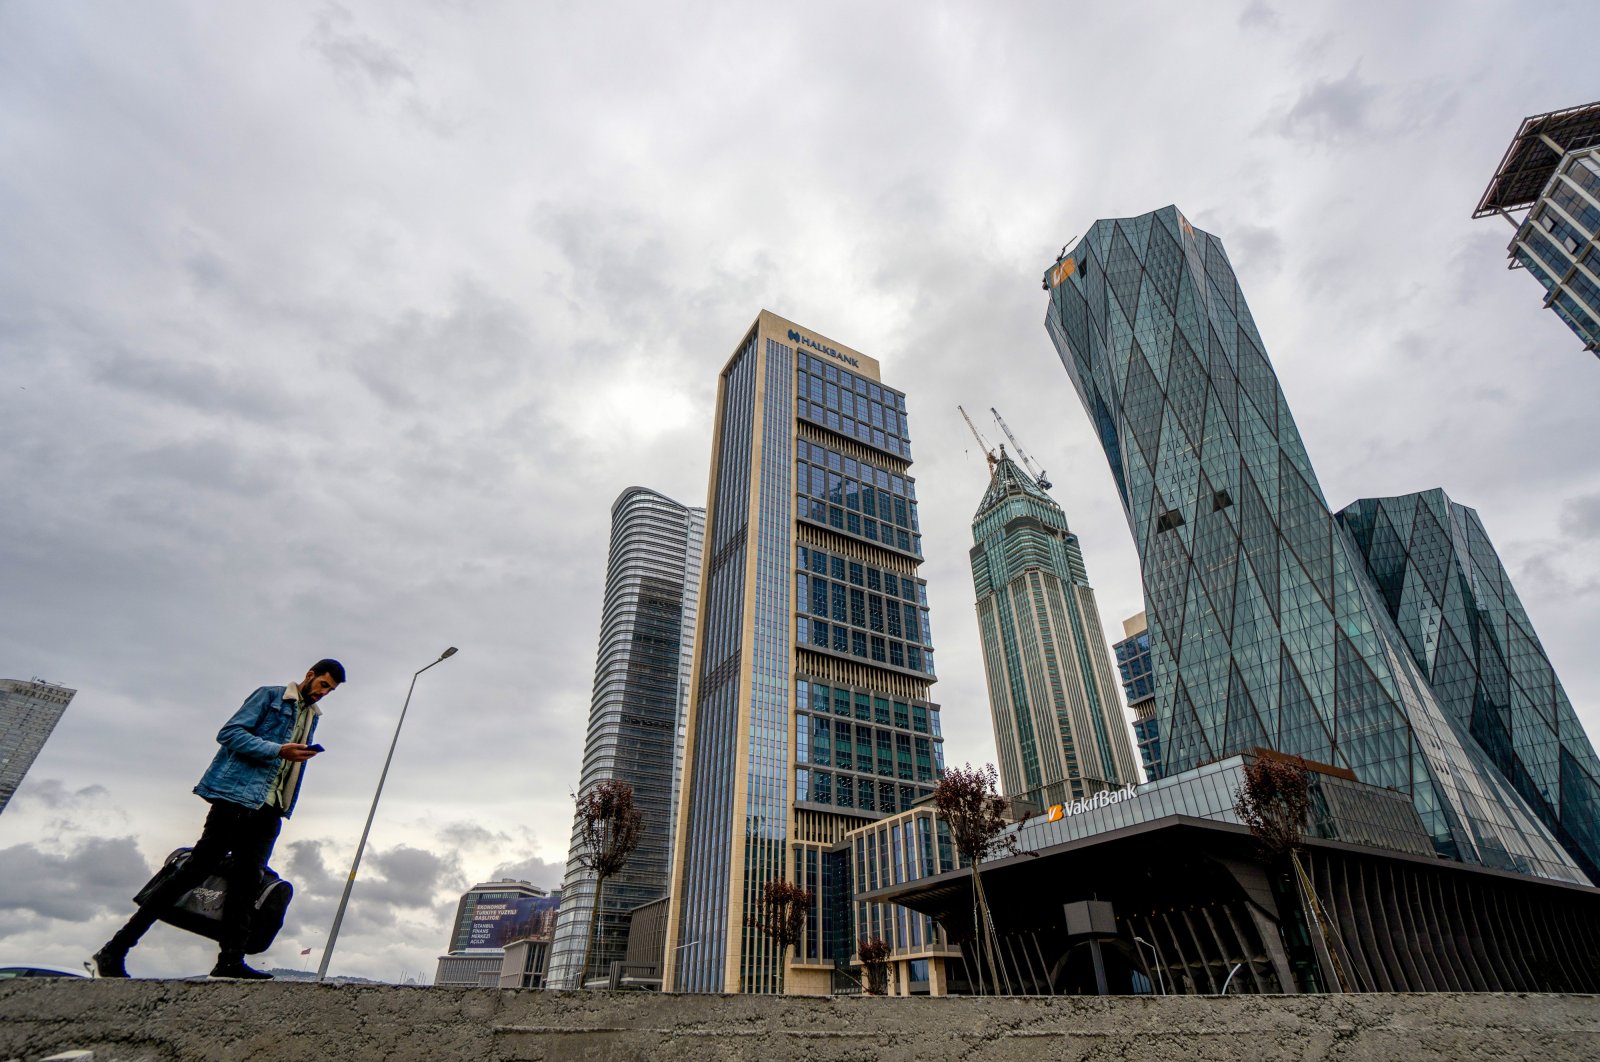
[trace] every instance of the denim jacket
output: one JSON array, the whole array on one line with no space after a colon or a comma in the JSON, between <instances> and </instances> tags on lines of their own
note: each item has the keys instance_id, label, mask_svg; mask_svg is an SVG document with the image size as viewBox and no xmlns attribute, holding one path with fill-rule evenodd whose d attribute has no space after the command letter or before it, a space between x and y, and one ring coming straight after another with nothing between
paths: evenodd
<instances>
[{"instance_id":1,"label":"denim jacket","mask_svg":"<svg viewBox=\"0 0 1600 1062\"><path fill-rule=\"evenodd\" d=\"M290 740L297 713L297 701L285 699L286 686L259 687L217 733L217 741L220 747L207 771L193 791L208 801L221 800L255 809L262 807L270 794L280 766L279 747ZM298 783L284 811L286 819L292 813L299 791ZM314 713L305 743L313 743L318 718Z\"/></svg>"}]
</instances>

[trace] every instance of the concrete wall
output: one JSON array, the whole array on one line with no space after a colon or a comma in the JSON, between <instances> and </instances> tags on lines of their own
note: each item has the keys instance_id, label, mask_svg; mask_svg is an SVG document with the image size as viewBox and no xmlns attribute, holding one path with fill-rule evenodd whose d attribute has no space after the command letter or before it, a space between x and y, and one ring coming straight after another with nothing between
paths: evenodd
<instances>
[{"instance_id":1,"label":"concrete wall","mask_svg":"<svg viewBox=\"0 0 1600 1062\"><path fill-rule=\"evenodd\" d=\"M1043 1059L1192 1060L1555 1060L1600 1058L1600 996L1478 994L1236 997L788 998L548 992L513 990L141 981L17 980L0 983L0 1059L30 1062L69 1049L93 1049L95 1062L180 1062L209 1059L494 1060L746 1059L867 1060Z\"/></svg>"}]
</instances>

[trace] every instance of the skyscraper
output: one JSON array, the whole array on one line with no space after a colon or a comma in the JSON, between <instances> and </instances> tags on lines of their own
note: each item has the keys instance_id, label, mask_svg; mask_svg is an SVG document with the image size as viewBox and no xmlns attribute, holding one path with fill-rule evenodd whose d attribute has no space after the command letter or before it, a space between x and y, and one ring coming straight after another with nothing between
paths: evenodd
<instances>
[{"instance_id":1,"label":"skyscraper","mask_svg":"<svg viewBox=\"0 0 1600 1062\"><path fill-rule=\"evenodd\" d=\"M581 866L581 819L575 818L548 978L550 988L577 988L586 979L605 976L612 962L624 959L629 910L666 894L682 754L683 712L695 631L705 513L639 486L622 491L612 508L612 530L588 735L578 792L581 797L608 779L628 782L643 817L640 842L622 871L605 882L601 914L586 973L580 970L595 900L595 876Z\"/></svg>"},{"instance_id":2,"label":"skyscraper","mask_svg":"<svg viewBox=\"0 0 1600 1062\"><path fill-rule=\"evenodd\" d=\"M1596 356L1600 355L1600 235L1600 102L1525 118L1472 216L1479 218L1496 214L1506 218L1516 230L1508 249L1511 269L1524 268L1545 288L1545 306L1554 311ZM1520 209L1526 211L1520 222L1512 213Z\"/></svg>"},{"instance_id":3,"label":"skyscraper","mask_svg":"<svg viewBox=\"0 0 1600 1062\"><path fill-rule=\"evenodd\" d=\"M1272 747L1351 769L1363 781L1409 794L1438 851L1447 857L1575 881L1583 875L1466 732L1455 727L1415 665L1354 548L1334 522L1222 244L1169 206L1137 218L1098 221L1046 274L1048 330L1104 448L1141 560L1166 776L1254 747Z\"/></svg>"},{"instance_id":4,"label":"skyscraper","mask_svg":"<svg viewBox=\"0 0 1600 1062\"><path fill-rule=\"evenodd\" d=\"M77 691L37 679L26 681L0 678L0 811L3 811Z\"/></svg>"},{"instance_id":5,"label":"skyscraper","mask_svg":"<svg viewBox=\"0 0 1600 1062\"><path fill-rule=\"evenodd\" d=\"M1076 535L1071 532L1063 509L1002 450L992 465L990 483L973 519L971 559L979 627L1004 795L1045 807L1140 781L1101 621Z\"/></svg>"},{"instance_id":6,"label":"skyscraper","mask_svg":"<svg viewBox=\"0 0 1600 1062\"><path fill-rule=\"evenodd\" d=\"M1146 776L1152 781L1162 777L1159 725L1155 716L1155 695L1151 665L1150 640L1146 614L1142 611L1123 621L1124 638L1112 646L1129 707L1134 716L1135 741Z\"/></svg>"},{"instance_id":7,"label":"skyscraper","mask_svg":"<svg viewBox=\"0 0 1600 1062\"><path fill-rule=\"evenodd\" d=\"M1339 513L1414 658L1442 706L1460 728L1467 730L1589 877L1600 885L1600 763L1476 511L1452 501L1441 488L1399 497L1358 500Z\"/></svg>"},{"instance_id":8,"label":"skyscraper","mask_svg":"<svg viewBox=\"0 0 1600 1062\"><path fill-rule=\"evenodd\" d=\"M849 830L905 808L932 789L941 761L938 709L928 698L935 674L924 583L917 577L921 549L904 394L882 383L876 360L762 310L721 371L708 496L704 572L667 933L664 989L701 992L773 992L778 986L778 956L770 941L746 925L769 881L784 877L821 896L832 884L826 854ZM827 992L832 976L835 925L809 925L784 981L788 991Z\"/></svg>"}]
</instances>

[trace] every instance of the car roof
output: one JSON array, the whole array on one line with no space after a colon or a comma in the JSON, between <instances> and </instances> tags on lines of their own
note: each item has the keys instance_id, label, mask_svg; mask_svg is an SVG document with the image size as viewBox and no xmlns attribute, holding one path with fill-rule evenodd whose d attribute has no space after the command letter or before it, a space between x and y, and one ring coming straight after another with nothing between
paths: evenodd
<instances>
[{"instance_id":1,"label":"car roof","mask_svg":"<svg viewBox=\"0 0 1600 1062\"><path fill-rule=\"evenodd\" d=\"M24 962L16 963L0 962L0 976L10 975L19 976L25 973L35 976L45 976L52 975L78 977L87 977L88 975L83 968L75 969L69 967L46 963Z\"/></svg>"}]
</instances>

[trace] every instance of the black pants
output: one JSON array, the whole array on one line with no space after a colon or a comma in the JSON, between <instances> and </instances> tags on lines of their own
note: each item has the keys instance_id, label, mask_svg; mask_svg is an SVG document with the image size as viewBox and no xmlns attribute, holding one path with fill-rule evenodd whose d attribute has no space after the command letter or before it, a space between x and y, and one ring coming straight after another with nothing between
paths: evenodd
<instances>
[{"instance_id":1,"label":"black pants","mask_svg":"<svg viewBox=\"0 0 1600 1062\"><path fill-rule=\"evenodd\" d=\"M111 941L111 946L124 951L133 947L164 911L173 905L186 891L202 883L208 876L223 870L227 885L219 950L223 958L241 959L262 876L283 822L280 810L267 806L257 809L217 800L213 804L186 868L152 893Z\"/></svg>"}]
</instances>

